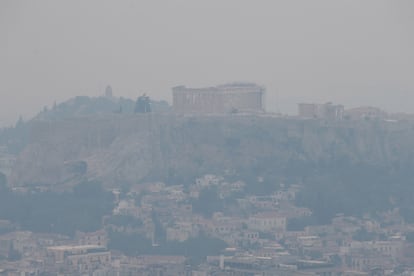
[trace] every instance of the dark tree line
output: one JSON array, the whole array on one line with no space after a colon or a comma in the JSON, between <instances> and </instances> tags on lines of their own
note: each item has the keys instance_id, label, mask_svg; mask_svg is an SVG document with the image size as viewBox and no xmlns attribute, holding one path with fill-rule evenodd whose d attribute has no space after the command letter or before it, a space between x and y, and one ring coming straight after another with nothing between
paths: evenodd
<instances>
[{"instance_id":1,"label":"dark tree line","mask_svg":"<svg viewBox=\"0 0 414 276\"><path fill-rule=\"evenodd\" d=\"M157 246L153 246L151 241L142 235L138 234L130 234L118 232L109 232L109 249L118 250L129 256L135 256L144 254L167 255L182 255L190 258L193 262L197 263L200 262L210 255L218 255L221 251L227 247L227 245L224 241L204 235L201 235L195 238L191 238L183 242L173 241L165 242Z\"/></svg>"},{"instance_id":2,"label":"dark tree line","mask_svg":"<svg viewBox=\"0 0 414 276\"><path fill-rule=\"evenodd\" d=\"M82 231L95 231L102 228L102 219L104 215L110 214L113 208L113 201L112 194L103 190L100 184L95 182L86 182L80 184L73 189L73 191L59 194L50 192L19 194L14 193L7 189L3 189L0 193L0 219L6 219L15 223L22 229L35 232L52 233L58 233L68 235L73 235L77 230Z\"/></svg>"}]
</instances>

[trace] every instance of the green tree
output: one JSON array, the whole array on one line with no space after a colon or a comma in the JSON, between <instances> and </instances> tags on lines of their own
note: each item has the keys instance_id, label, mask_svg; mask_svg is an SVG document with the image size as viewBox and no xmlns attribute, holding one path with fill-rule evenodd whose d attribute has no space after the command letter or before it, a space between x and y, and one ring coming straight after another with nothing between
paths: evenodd
<instances>
[{"instance_id":1,"label":"green tree","mask_svg":"<svg viewBox=\"0 0 414 276\"><path fill-rule=\"evenodd\" d=\"M193 204L193 210L196 212L201 214L206 217L211 217L214 212L222 211L223 209L223 201L219 196L217 187L213 186L214 187L203 188L200 192L198 199L194 200L192 206Z\"/></svg>"},{"instance_id":2,"label":"green tree","mask_svg":"<svg viewBox=\"0 0 414 276\"><path fill-rule=\"evenodd\" d=\"M3 191L7 189L7 179L6 175L1 172L0 173L0 191Z\"/></svg>"}]
</instances>

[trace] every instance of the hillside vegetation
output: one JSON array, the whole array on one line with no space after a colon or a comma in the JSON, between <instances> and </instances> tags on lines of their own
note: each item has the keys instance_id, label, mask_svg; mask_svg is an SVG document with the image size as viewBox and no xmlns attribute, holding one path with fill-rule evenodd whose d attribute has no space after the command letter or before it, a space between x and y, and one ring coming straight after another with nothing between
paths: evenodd
<instances>
[{"instance_id":1,"label":"hillside vegetation","mask_svg":"<svg viewBox=\"0 0 414 276\"><path fill-rule=\"evenodd\" d=\"M67 119L56 121L36 121L31 127L29 143L21 153L10 181L16 186L44 185L54 187L72 186L85 178L101 181L106 187L115 187L149 181L162 181L168 184L180 184L191 185L197 177L209 173L221 175L233 180L244 180L248 185L248 193L264 194L280 187L279 183L292 184L302 184L304 188L298 199L298 204L310 207L315 211L316 221L323 222L339 212L351 214L383 210L399 206L410 215L410 199L414 193L413 177L414 159L414 124L407 122L356 121L330 122L240 115L201 117L148 114L133 115L113 114L97 117L87 117L80 119Z\"/></svg>"}]
</instances>

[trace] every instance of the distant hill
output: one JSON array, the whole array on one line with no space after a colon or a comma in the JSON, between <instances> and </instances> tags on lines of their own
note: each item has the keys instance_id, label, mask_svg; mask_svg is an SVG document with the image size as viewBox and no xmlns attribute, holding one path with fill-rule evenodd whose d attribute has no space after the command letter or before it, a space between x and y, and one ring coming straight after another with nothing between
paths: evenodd
<instances>
[{"instance_id":1,"label":"distant hill","mask_svg":"<svg viewBox=\"0 0 414 276\"><path fill-rule=\"evenodd\" d=\"M7 183L14 187L41 187L59 191L66 190L86 181L98 181L108 188L120 187L147 182L160 181L170 184L192 185L197 178L206 174L217 174L229 181L243 180L246 184L245 194L269 194L284 185L299 184L303 187L296 199L299 206L309 207L313 212L313 223L327 223L337 213L360 216L367 214L375 215L386 210L398 210L407 222L414 222L414 122L405 116L403 121L374 119L330 121L241 114L214 116L175 115L166 102L151 101L151 113L134 114L136 101L130 99L107 97L76 97L41 112L30 121L19 120L15 127L0 129L0 164L8 166Z\"/></svg>"},{"instance_id":2,"label":"distant hill","mask_svg":"<svg viewBox=\"0 0 414 276\"><path fill-rule=\"evenodd\" d=\"M16 185L29 185L35 183L44 183L50 185L64 182L67 177L63 172L66 164L82 161L88 164L87 176L101 180L110 186L116 185L120 182L137 182L151 179L174 182L187 182L204 173L216 173L221 174L234 171L240 174L249 171L258 175L280 171L281 177L288 178L287 171L297 169L289 174L298 180L305 170L299 167L305 164L317 166L337 162L386 166L414 160L414 129L411 123L395 123L362 121L358 122L347 121L330 123L316 120L301 120L252 116L200 116L200 117L154 114L121 115L115 114L77 118L73 116L60 120L40 120L32 122L30 128L30 140L18 159L14 181ZM75 105L82 111L81 105Z\"/></svg>"},{"instance_id":3,"label":"distant hill","mask_svg":"<svg viewBox=\"0 0 414 276\"><path fill-rule=\"evenodd\" d=\"M49 108L45 108L32 118L24 121L20 118L14 127L0 128L0 153L2 151L13 154L18 154L23 150L29 140L29 131L32 127L32 124L39 121L60 121L69 119L99 116L104 116L112 114L125 115L130 115L134 113L136 101L127 98L103 97L96 97L78 96ZM171 106L165 101L158 101L150 100L151 109L154 114L171 112Z\"/></svg>"},{"instance_id":4,"label":"distant hill","mask_svg":"<svg viewBox=\"0 0 414 276\"><path fill-rule=\"evenodd\" d=\"M136 102L130 99L109 97L95 97L79 96L59 104L50 109L45 109L33 118L35 120L59 120L67 118L81 117L85 116L100 115L115 113L120 114L133 114ZM151 100L151 108L154 113L170 112L170 107L166 101L155 101Z\"/></svg>"},{"instance_id":5,"label":"distant hill","mask_svg":"<svg viewBox=\"0 0 414 276\"><path fill-rule=\"evenodd\" d=\"M210 173L223 176L230 181L243 180L247 185L247 192L253 194L268 194L284 184L300 184L304 187L296 204L312 208L318 222L325 223L337 213L360 215L366 212L376 212L397 208L401 209L407 220L414 221L414 206L412 202L414 190L414 124L410 121L401 122L373 120L327 122L322 120L306 120L247 115L209 116L182 116L171 113L120 114L110 113L85 116L72 115L58 120L39 119L29 123L28 140L18 157L9 182L15 186L42 186L57 189L67 189L85 180L97 180L110 188L150 181L162 181L168 184L178 184L191 185L197 177ZM77 103L76 114L81 114L83 104Z\"/></svg>"}]
</instances>

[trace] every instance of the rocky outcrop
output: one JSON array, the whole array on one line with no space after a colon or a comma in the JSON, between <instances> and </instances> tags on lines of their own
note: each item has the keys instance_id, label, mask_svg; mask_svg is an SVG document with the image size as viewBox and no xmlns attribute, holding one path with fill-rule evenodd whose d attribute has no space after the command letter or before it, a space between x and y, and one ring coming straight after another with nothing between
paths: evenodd
<instances>
[{"instance_id":1,"label":"rocky outcrop","mask_svg":"<svg viewBox=\"0 0 414 276\"><path fill-rule=\"evenodd\" d=\"M108 186L117 186L123 183L135 183L148 180L185 181L205 173L226 173L257 168L258 172L263 165L278 168L285 167L288 163L297 162L317 163L343 159L353 162L386 165L413 159L414 133L413 124L406 122L354 121L330 122L254 116L222 116L188 117L154 114L126 115L113 114L100 117L88 117L55 121L40 121L33 123L30 135L30 141L18 158L10 180L14 186L35 185L66 185L75 182L84 177L101 180Z\"/></svg>"}]
</instances>

